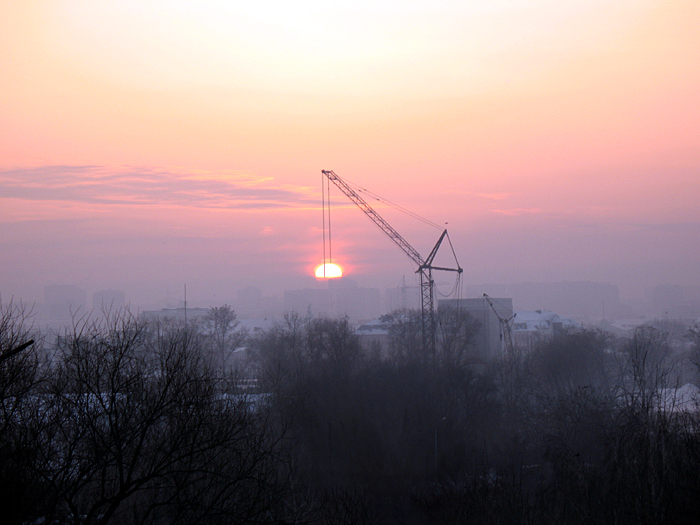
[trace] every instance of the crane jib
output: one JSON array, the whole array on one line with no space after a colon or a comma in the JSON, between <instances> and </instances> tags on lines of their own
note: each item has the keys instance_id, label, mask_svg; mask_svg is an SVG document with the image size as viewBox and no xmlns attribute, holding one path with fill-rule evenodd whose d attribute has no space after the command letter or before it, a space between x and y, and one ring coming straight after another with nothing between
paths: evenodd
<instances>
[{"instance_id":1,"label":"crane jib","mask_svg":"<svg viewBox=\"0 0 700 525\"><path fill-rule=\"evenodd\" d=\"M426 263L415 248L414 248L384 219L353 189L341 178L331 170L322 170L322 173L330 180L352 201L382 230L420 267Z\"/></svg>"}]
</instances>

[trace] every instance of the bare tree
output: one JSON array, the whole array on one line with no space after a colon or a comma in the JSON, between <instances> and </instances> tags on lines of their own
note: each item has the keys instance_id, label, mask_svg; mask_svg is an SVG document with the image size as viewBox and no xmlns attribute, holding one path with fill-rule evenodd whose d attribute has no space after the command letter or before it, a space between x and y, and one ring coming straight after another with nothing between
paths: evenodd
<instances>
[{"instance_id":1,"label":"bare tree","mask_svg":"<svg viewBox=\"0 0 700 525\"><path fill-rule=\"evenodd\" d=\"M565 330L541 342L527 359L534 390L539 397L545 396L554 397L562 395L566 396L580 388L588 388L602 393L610 391L618 384L620 372L611 356L611 350L615 347L609 335L597 330Z\"/></svg>"},{"instance_id":2,"label":"bare tree","mask_svg":"<svg viewBox=\"0 0 700 525\"><path fill-rule=\"evenodd\" d=\"M438 309L437 320L438 330L437 334L438 342L438 358L445 363L458 364L464 364L469 361L469 353L480 325L479 321L474 318L466 311L458 308L450 307L446 307Z\"/></svg>"},{"instance_id":3,"label":"bare tree","mask_svg":"<svg viewBox=\"0 0 700 525\"><path fill-rule=\"evenodd\" d=\"M286 313L282 321L277 322L256 341L257 358L261 371L262 386L266 391L278 393L283 386L296 382L304 366L306 338L306 327L308 320L295 313Z\"/></svg>"},{"instance_id":4,"label":"bare tree","mask_svg":"<svg viewBox=\"0 0 700 525\"><path fill-rule=\"evenodd\" d=\"M228 375L230 371L232 353L244 344L248 336L248 331L241 327L235 312L227 303L222 306L211 308L202 321L202 330L209 340L211 347L213 361L221 371L224 377Z\"/></svg>"},{"instance_id":5,"label":"bare tree","mask_svg":"<svg viewBox=\"0 0 700 525\"><path fill-rule=\"evenodd\" d=\"M436 335L437 340L435 360L443 363L464 364L469 360L469 355L479 323L465 311L458 308L439 308L436 317ZM405 309L396 311L383 317L389 324L390 347L389 352L394 363L425 362L427 357L422 346L422 331L421 315L418 310L409 310Z\"/></svg>"},{"instance_id":6,"label":"bare tree","mask_svg":"<svg viewBox=\"0 0 700 525\"><path fill-rule=\"evenodd\" d=\"M7 431L19 412L27 396L35 387L40 380L39 369L40 361L38 352L42 342L33 342L38 336L33 328L31 309L22 303L18 304L11 301L4 305L0 299L0 358L0 400L1 406L0 435Z\"/></svg>"},{"instance_id":7,"label":"bare tree","mask_svg":"<svg viewBox=\"0 0 700 525\"><path fill-rule=\"evenodd\" d=\"M700 375L700 323L695 323L687 332L685 335L686 340L691 343L690 354L690 360L691 364L695 369L697 374Z\"/></svg>"},{"instance_id":8,"label":"bare tree","mask_svg":"<svg viewBox=\"0 0 700 525\"><path fill-rule=\"evenodd\" d=\"M362 354L359 339L353 332L346 316L340 319L319 318L313 319L308 323L306 333L306 348L309 361L315 364L323 364L340 373L346 373L358 362Z\"/></svg>"},{"instance_id":9,"label":"bare tree","mask_svg":"<svg viewBox=\"0 0 700 525\"><path fill-rule=\"evenodd\" d=\"M21 303L10 302L4 304L0 301L0 503L4 523L21 523L41 515L44 489L29 466L34 456L33 443L27 439L27 426L36 407L36 393L44 378L41 354L42 340L33 327L32 309Z\"/></svg>"},{"instance_id":10,"label":"bare tree","mask_svg":"<svg viewBox=\"0 0 700 525\"><path fill-rule=\"evenodd\" d=\"M649 325L642 325L634 331L633 336L624 343L623 350L625 382L622 390L625 402L629 406L647 415L658 408L662 389L676 386L674 372L677 362L673 359L668 332Z\"/></svg>"},{"instance_id":11,"label":"bare tree","mask_svg":"<svg viewBox=\"0 0 700 525\"><path fill-rule=\"evenodd\" d=\"M424 359L422 344L421 327L421 314L419 310L403 309L392 312L386 316L389 322L389 330L390 344L389 353L394 362L399 363L403 363L420 361Z\"/></svg>"},{"instance_id":12,"label":"bare tree","mask_svg":"<svg viewBox=\"0 0 700 525\"><path fill-rule=\"evenodd\" d=\"M60 349L63 358L42 396L43 410L36 411L33 440L38 450L34 468L51 490L52 510L47 519L68 520L72 523L262 523L274 521L276 506L280 500L278 441L267 422L265 410L251 397L221 394L195 332L184 326L154 333L127 311L101 321L84 320L77 324Z\"/></svg>"}]
</instances>

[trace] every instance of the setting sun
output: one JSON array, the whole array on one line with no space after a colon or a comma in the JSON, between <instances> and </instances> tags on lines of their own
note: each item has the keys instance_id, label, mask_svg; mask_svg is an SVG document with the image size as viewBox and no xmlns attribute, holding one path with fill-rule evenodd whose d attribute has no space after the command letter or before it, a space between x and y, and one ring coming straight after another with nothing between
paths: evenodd
<instances>
[{"instance_id":1,"label":"setting sun","mask_svg":"<svg viewBox=\"0 0 700 525\"><path fill-rule=\"evenodd\" d=\"M332 263L327 263L318 266L315 271L315 277L318 279L324 279L337 278L342 277L343 273L341 267L336 264Z\"/></svg>"}]
</instances>

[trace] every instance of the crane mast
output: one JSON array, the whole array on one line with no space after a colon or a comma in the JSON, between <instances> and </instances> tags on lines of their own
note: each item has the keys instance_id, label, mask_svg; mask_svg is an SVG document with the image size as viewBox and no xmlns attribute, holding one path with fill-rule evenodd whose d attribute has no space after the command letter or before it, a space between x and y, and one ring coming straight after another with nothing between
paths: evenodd
<instances>
[{"instance_id":1,"label":"crane mast","mask_svg":"<svg viewBox=\"0 0 700 525\"><path fill-rule=\"evenodd\" d=\"M453 271L461 274L463 270L455 258L456 268L434 266L433 262L443 241L447 237L449 242L449 236L445 228L427 258L423 259L419 252L409 243L350 186L332 170L322 170L322 174L330 180L378 226L413 262L417 267L416 273L420 274L421 306L421 321L423 349L425 353L434 356L435 352L435 342L434 283L432 275L432 270Z\"/></svg>"},{"instance_id":2,"label":"crane mast","mask_svg":"<svg viewBox=\"0 0 700 525\"><path fill-rule=\"evenodd\" d=\"M498 319L501 327L501 336L505 352L507 358L513 358L515 354L515 351L512 334L512 326L515 315L514 314L508 318L503 317L498 311L491 298L485 292L483 296L489 304L494 313Z\"/></svg>"}]
</instances>

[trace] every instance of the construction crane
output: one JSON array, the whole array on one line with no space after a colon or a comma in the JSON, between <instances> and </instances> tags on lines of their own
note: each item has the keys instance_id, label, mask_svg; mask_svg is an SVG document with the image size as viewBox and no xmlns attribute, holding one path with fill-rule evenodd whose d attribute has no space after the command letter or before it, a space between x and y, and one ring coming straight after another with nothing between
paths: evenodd
<instances>
[{"instance_id":1,"label":"construction crane","mask_svg":"<svg viewBox=\"0 0 700 525\"><path fill-rule=\"evenodd\" d=\"M422 344L424 352L434 357L435 351L435 334L434 291L435 285L432 274L433 270L456 272L461 276L463 270L460 266L452 249L455 260L456 268L435 266L433 262L445 238L451 243L447 230L445 228L428 256L424 259L416 249L412 246L351 187L340 177L331 170L322 170L322 174L330 180L378 226L390 239L404 251L417 267L416 273L420 274Z\"/></svg>"},{"instance_id":2,"label":"construction crane","mask_svg":"<svg viewBox=\"0 0 700 525\"><path fill-rule=\"evenodd\" d=\"M483 297L486 299L499 321L501 329L501 338L504 348L506 357L510 358L514 358L514 346L512 334L512 327L514 319L516 315L515 313L507 318L503 317L499 312L491 298L484 292Z\"/></svg>"}]
</instances>

